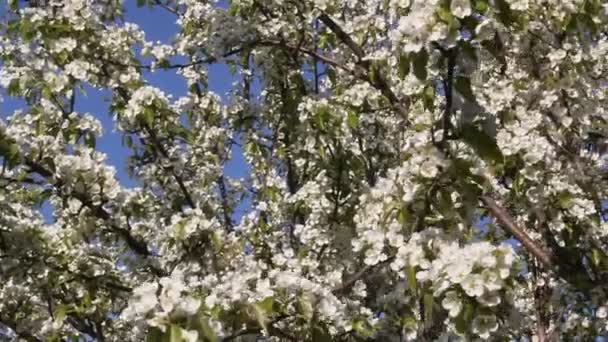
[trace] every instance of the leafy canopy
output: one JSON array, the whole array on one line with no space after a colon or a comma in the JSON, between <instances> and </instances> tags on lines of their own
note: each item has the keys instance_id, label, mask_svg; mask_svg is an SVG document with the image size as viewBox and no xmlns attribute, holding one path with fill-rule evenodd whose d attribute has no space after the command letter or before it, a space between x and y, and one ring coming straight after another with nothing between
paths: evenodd
<instances>
[{"instance_id":1,"label":"leafy canopy","mask_svg":"<svg viewBox=\"0 0 608 342\"><path fill-rule=\"evenodd\" d=\"M236 0L224 3L208 0L137 0L137 5L170 12L180 30L170 42L151 42L137 25L124 21L123 0L10 1L0 28L0 86L8 96L25 99L26 106L0 119L0 335L26 341L250 341L263 334L270 341L316 341L547 340L588 341L607 331L608 227L604 215L608 188L605 153L608 130L608 6L604 0ZM109 91L111 115L129 153L128 170L139 186L127 187L117 179L115 168L95 146L102 132L100 114L76 112L75 103L83 100L85 86ZM207 71L212 64L227 64L237 80L224 100L209 89ZM187 95L177 98L150 84L146 77L159 70L177 73L189 87ZM247 164L247 177L235 178L226 173L228 161L241 155ZM52 220L44 220L40 208L45 202L53 207Z\"/></svg>"}]
</instances>

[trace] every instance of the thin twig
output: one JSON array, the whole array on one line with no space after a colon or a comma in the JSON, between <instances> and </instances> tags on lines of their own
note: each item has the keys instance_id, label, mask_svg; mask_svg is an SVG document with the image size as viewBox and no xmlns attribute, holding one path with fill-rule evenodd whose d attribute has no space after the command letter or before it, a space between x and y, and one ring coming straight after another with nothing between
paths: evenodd
<instances>
[{"instance_id":1,"label":"thin twig","mask_svg":"<svg viewBox=\"0 0 608 342\"><path fill-rule=\"evenodd\" d=\"M94 216L106 222L109 226L110 230L122 237L129 248L138 254L144 257L148 257L152 255L145 241L138 239L131 234L130 230L115 225L112 221L112 215L103 208L102 206L94 205L93 202L84 195L79 193L72 193L71 195L82 203L86 207L87 207ZM51 179L54 178L54 174L43 166L32 161L26 159L25 164L32 171L47 179ZM155 267L151 267L152 272L159 276L165 276L165 272ZM54 185L57 189L60 186L56 184Z\"/></svg>"}]
</instances>

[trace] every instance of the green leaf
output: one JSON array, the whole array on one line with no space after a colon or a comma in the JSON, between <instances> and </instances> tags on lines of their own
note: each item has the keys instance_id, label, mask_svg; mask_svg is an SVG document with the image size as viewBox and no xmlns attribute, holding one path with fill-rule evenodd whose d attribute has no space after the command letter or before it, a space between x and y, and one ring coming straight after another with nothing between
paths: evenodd
<instances>
[{"instance_id":1,"label":"green leaf","mask_svg":"<svg viewBox=\"0 0 608 342\"><path fill-rule=\"evenodd\" d=\"M409 58L407 54L401 54L398 61L398 66L399 76L401 80L405 79L409 73L410 71L410 62Z\"/></svg>"},{"instance_id":2,"label":"green leaf","mask_svg":"<svg viewBox=\"0 0 608 342\"><path fill-rule=\"evenodd\" d=\"M466 335L468 331L468 328L471 324L474 309L472 304L466 302L463 309L459 315L455 320L456 325L456 329L461 335Z\"/></svg>"},{"instance_id":3,"label":"green leaf","mask_svg":"<svg viewBox=\"0 0 608 342\"><path fill-rule=\"evenodd\" d=\"M203 338L204 342L217 342L219 341L218 337L215 332L210 325L207 318L201 315L199 322L198 331Z\"/></svg>"},{"instance_id":4,"label":"green leaf","mask_svg":"<svg viewBox=\"0 0 608 342\"><path fill-rule=\"evenodd\" d=\"M327 47L329 44L329 36L326 34L321 34L319 38L319 47L323 49Z\"/></svg>"},{"instance_id":5,"label":"green leaf","mask_svg":"<svg viewBox=\"0 0 608 342\"><path fill-rule=\"evenodd\" d=\"M13 34L18 32L20 27L21 21L22 20L10 20L9 22L8 20L7 31L8 33L12 33Z\"/></svg>"},{"instance_id":6,"label":"green leaf","mask_svg":"<svg viewBox=\"0 0 608 342\"><path fill-rule=\"evenodd\" d=\"M171 324L171 325L168 332L169 334L169 342L182 342L182 328L174 324Z\"/></svg>"},{"instance_id":7,"label":"green leaf","mask_svg":"<svg viewBox=\"0 0 608 342\"><path fill-rule=\"evenodd\" d=\"M495 34L493 40L484 40L481 44L488 52L502 64L505 65L506 63L506 59L503 52L503 43L498 34Z\"/></svg>"},{"instance_id":8,"label":"green leaf","mask_svg":"<svg viewBox=\"0 0 608 342\"><path fill-rule=\"evenodd\" d=\"M96 138L94 134L90 132L86 134L85 133L84 139L85 145L93 149L95 149L96 145Z\"/></svg>"},{"instance_id":9,"label":"green leaf","mask_svg":"<svg viewBox=\"0 0 608 342\"><path fill-rule=\"evenodd\" d=\"M258 307L262 309L266 314L270 314L273 312L274 298L272 297L268 297L262 301L258 303L257 302Z\"/></svg>"},{"instance_id":10,"label":"green leaf","mask_svg":"<svg viewBox=\"0 0 608 342\"><path fill-rule=\"evenodd\" d=\"M433 111L435 107L434 103L436 95L436 91L433 85L431 84L432 85L427 85L424 90L423 97L423 103L426 109Z\"/></svg>"},{"instance_id":11,"label":"green leaf","mask_svg":"<svg viewBox=\"0 0 608 342\"><path fill-rule=\"evenodd\" d=\"M406 272L408 285L409 289L413 292L415 292L417 288L416 272L415 268L411 265L406 266Z\"/></svg>"},{"instance_id":12,"label":"green leaf","mask_svg":"<svg viewBox=\"0 0 608 342\"><path fill-rule=\"evenodd\" d=\"M229 9L228 14L231 16L235 16L239 14L240 12L240 6L238 3L232 2Z\"/></svg>"},{"instance_id":13,"label":"green leaf","mask_svg":"<svg viewBox=\"0 0 608 342\"><path fill-rule=\"evenodd\" d=\"M32 22L28 20L22 20L21 22L20 29L22 36L25 40L29 40L33 39L36 34L36 30L33 26Z\"/></svg>"},{"instance_id":14,"label":"green leaf","mask_svg":"<svg viewBox=\"0 0 608 342\"><path fill-rule=\"evenodd\" d=\"M146 0L137 0L137 7L142 7L146 5Z\"/></svg>"},{"instance_id":15,"label":"green leaf","mask_svg":"<svg viewBox=\"0 0 608 342\"><path fill-rule=\"evenodd\" d=\"M13 96L15 97L20 95L20 83L19 79L12 79L9 84L8 89L7 87L7 92L9 96Z\"/></svg>"},{"instance_id":16,"label":"green leaf","mask_svg":"<svg viewBox=\"0 0 608 342\"><path fill-rule=\"evenodd\" d=\"M428 293L425 293L423 298L424 306L424 317L425 322L424 322L426 327L429 327L433 325L433 314L434 298L432 293L430 292L426 292Z\"/></svg>"},{"instance_id":17,"label":"green leaf","mask_svg":"<svg viewBox=\"0 0 608 342\"><path fill-rule=\"evenodd\" d=\"M474 7L475 10L483 14L487 12L489 8L488 1L486 0L475 0Z\"/></svg>"},{"instance_id":18,"label":"green leaf","mask_svg":"<svg viewBox=\"0 0 608 342\"><path fill-rule=\"evenodd\" d=\"M143 124L144 124L151 127L153 125L155 117L155 113L153 109L148 107L141 112L139 116L139 117Z\"/></svg>"},{"instance_id":19,"label":"green leaf","mask_svg":"<svg viewBox=\"0 0 608 342\"><path fill-rule=\"evenodd\" d=\"M472 91L471 86L471 82L469 78L462 76L458 76L455 81L455 82L454 86L459 93L466 99L472 102L476 102L476 100L475 96Z\"/></svg>"},{"instance_id":20,"label":"green leaf","mask_svg":"<svg viewBox=\"0 0 608 342\"><path fill-rule=\"evenodd\" d=\"M395 202L391 202L389 205L385 206L384 211L382 218L383 225L384 225L394 212L399 212L403 210L401 210L401 206L399 203Z\"/></svg>"},{"instance_id":21,"label":"green leaf","mask_svg":"<svg viewBox=\"0 0 608 342\"><path fill-rule=\"evenodd\" d=\"M414 54L414 57L412 62L414 74L418 79L422 80L426 80L428 73L427 69L427 65L429 57L426 49L423 49L418 52Z\"/></svg>"},{"instance_id":22,"label":"green leaf","mask_svg":"<svg viewBox=\"0 0 608 342\"><path fill-rule=\"evenodd\" d=\"M352 325L354 330L358 333L358 335L368 338L373 336L374 334L374 330L367 320L356 320Z\"/></svg>"},{"instance_id":23,"label":"green leaf","mask_svg":"<svg viewBox=\"0 0 608 342\"><path fill-rule=\"evenodd\" d=\"M257 303L253 305L253 313L255 319L263 330L267 332L268 330L269 315L273 312L272 308L274 303L273 297L268 297L262 301Z\"/></svg>"},{"instance_id":24,"label":"green leaf","mask_svg":"<svg viewBox=\"0 0 608 342\"><path fill-rule=\"evenodd\" d=\"M329 121L330 117L330 113L328 108L324 106L321 106L316 112L314 118L317 125L321 130L325 130Z\"/></svg>"},{"instance_id":25,"label":"green leaf","mask_svg":"<svg viewBox=\"0 0 608 342\"><path fill-rule=\"evenodd\" d=\"M602 263L604 258L605 258L605 254L602 253L599 249L595 248L593 248L591 252L591 258L593 265L597 267L601 266Z\"/></svg>"},{"instance_id":26,"label":"green leaf","mask_svg":"<svg viewBox=\"0 0 608 342\"><path fill-rule=\"evenodd\" d=\"M67 307L64 305L60 305L56 307L54 315L55 317L55 321L58 322L63 322L67 314Z\"/></svg>"},{"instance_id":27,"label":"green leaf","mask_svg":"<svg viewBox=\"0 0 608 342\"><path fill-rule=\"evenodd\" d=\"M474 65L478 65L478 60L476 48L469 42L467 41L461 41L459 45L460 49L463 53L464 57L465 56L472 61Z\"/></svg>"},{"instance_id":28,"label":"green leaf","mask_svg":"<svg viewBox=\"0 0 608 342\"><path fill-rule=\"evenodd\" d=\"M224 244L223 243L224 241L222 237L222 236L223 235L216 231L213 231L211 234L211 239L212 245L217 253L220 253Z\"/></svg>"},{"instance_id":29,"label":"green leaf","mask_svg":"<svg viewBox=\"0 0 608 342\"><path fill-rule=\"evenodd\" d=\"M447 8L442 6L438 8L436 12L438 17L444 22L450 26L452 25L455 19L449 8Z\"/></svg>"},{"instance_id":30,"label":"green leaf","mask_svg":"<svg viewBox=\"0 0 608 342\"><path fill-rule=\"evenodd\" d=\"M603 6L602 1L598 0L590 0L585 2L584 8L584 12L591 15L598 15L602 10Z\"/></svg>"},{"instance_id":31,"label":"green leaf","mask_svg":"<svg viewBox=\"0 0 608 342\"><path fill-rule=\"evenodd\" d=\"M498 9L497 16L500 22L502 22L505 26L509 26L517 21L516 20L516 19L513 12L510 7L506 0L495 0L495 5Z\"/></svg>"},{"instance_id":32,"label":"green leaf","mask_svg":"<svg viewBox=\"0 0 608 342\"><path fill-rule=\"evenodd\" d=\"M397 219L399 223L405 226L407 224L409 216L407 209L403 208L399 209L398 208L398 212ZM384 221L385 223L386 221L386 217Z\"/></svg>"},{"instance_id":33,"label":"green leaf","mask_svg":"<svg viewBox=\"0 0 608 342\"><path fill-rule=\"evenodd\" d=\"M20 159L20 150L18 145L11 139L0 135L0 156L4 159L6 163L8 168L11 169L19 163Z\"/></svg>"},{"instance_id":34,"label":"green leaf","mask_svg":"<svg viewBox=\"0 0 608 342\"><path fill-rule=\"evenodd\" d=\"M163 338L163 333L160 329L156 328L151 328L146 337L146 342L162 342Z\"/></svg>"},{"instance_id":35,"label":"green leaf","mask_svg":"<svg viewBox=\"0 0 608 342\"><path fill-rule=\"evenodd\" d=\"M438 206L444 216L449 215L454 207L454 204L450 195L448 191L442 191L440 193Z\"/></svg>"},{"instance_id":36,"label":"green leaf","mask_svg":"<svg viewBox=\"0 0 608 342\"><path fill-rule=\"evenodd\" d=\"M410 329L416 329L418 320L417 318L411 315L407 315L402 318L402 323L403 327Z\"/></svg>"},{"instance_id":37,"label":"green leaf","mask_svg":"<svg viewBox=\"0 0 608 342\"><path fill-rule=\"evenodd\" d=\"M593 17L589 15L584 13L580 13L578 16L578 21L582 29L586 30L584 31L588 31L592 34L594 34L599 31L598 30L598 26L595 21Z\"/></svg>"},{"instance_id":38,"label":"green leaf","mask_svg":"<svg viewBox=\"0 0 608 342\"><path fill-rule=\"evenodd\" d=\"M57 62L61 65L66 64L69 58L69 53L66 51L64 50L57 54Z\"/></svg>"},{"instance_id":39,"label":"green leaf","mask_svg":"<svg viewBox=\"0 0 608 342\"><path fill-rule=\"evenodd\" d=\"M469 124L467 124L462 126L460 133L461 139L478 153L479 157L485 161L495 165L499 165L503 163L504 159L502 154L494 139L486 133L474 126Z\"/></svg>"},{"instance_id":40,"label":"green leaf","mask_svg":"<svg viewBox=\"0 0 608 342\"><path fill-rule=\"evenodd\" d=\"M332 342L333 340L326 327L322 325L316 325L312 327L312 337L311 341L318 342Z\"/></svg>"},{"instance_id":41,"label":"green leaf","mask_svg":"<svg viewBox=\"0 0 608 342\"><path fill-rule=\"evenodd\" d=\"M124 135L123 138L123 145L129 148L132 148L133 144L133 140L132 136L128 135Z\"/></svg>"},{"instance_id":42,"label":"green leaf","mask_svg":"<svg viewBox=\"0 0 608 342\"><path fill-rule=\"evenodd\" d=\"M369 69L368 73L371 83L373 84L377 83L378 79L378 72L377 68L372 65Z\"/></svg>"},{"instance_id":43,"label":"green leaf","mask_svg":"<svg viewBox=\"0 0 608 342\"><path fill-rule=\"evenodd\" d=\"M566 209L570 208L571 206L573 196L568 192L566 191L562 192L558 195L558 204L559 204L561 208Z\"/></svg>"},{"instance_id":44,"label":"green leaf","mask_svg":"<svg viewBox=\"0 0 608 342\"><path fill-rule=\"evenodd\" d=\"M571 15L567 16L563 26L565 30L571 33L572 32L576 32L578 29L578 25L577 16L573 14L569 14Z\"/></svg>"},{"instance_id":45,"label":"green leaf","mask_svg":"<svg viewBox=\"0 0 608 342\"><path fill-rule=\"evenodd\" d=\"M309 322L312 320L314 312L313 305L312 306L310 295L306 293L304 293L299 296L298 297L296 305L298 313L303 317L304 317L307 322Z\"/></svg>"},{"instance_id":46,"label":"green leaf","mask_svg":"<svg viewBox=\"0 0 608 342\"><path fill-rule=\"evenodd\" d=\"M20 153L19 148L17 144L14 143L9 145L9 147L7 155L7 160L9 164L9 168L15 166L19 161L20 157Z\"/></svg>"},{"instance_id":47,"label":"green leaf","mask_svg":"<svg viewBox=\"0 0 608 342\"><path fill-rule=\"evenodd\" d=\"M232 74L230 75L235 75L237 73L238 69L237 65L234 63L228 63L229 71Z\"/></svg>"},{"instance_id":48,"label":"green leaf","mask_svg":"<svg viewBox=\"0 0 608 342\"><path fill-rule=\"evenodd\" d=\"M164 59L159 61L158 60L157 66L162 69L166 69L165 70L171 66L169 60Z\"/></svg>"},{"instance_id":49,"label":"green leaf","mask_svg":"<svg viewBox=\"0 0 608 342\"><path fill-rule=\"evenodd\" d=\"M358 127L359 125L359 119L358 114L352 111L350 111L349 110L347 119L348 125L351 129L354 129Z\"/></svg>"}]
</instances>

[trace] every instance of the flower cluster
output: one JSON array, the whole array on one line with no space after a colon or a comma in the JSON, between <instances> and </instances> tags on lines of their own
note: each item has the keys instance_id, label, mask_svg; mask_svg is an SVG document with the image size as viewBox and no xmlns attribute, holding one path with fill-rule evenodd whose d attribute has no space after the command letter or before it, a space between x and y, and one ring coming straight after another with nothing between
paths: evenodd
<instances>
[{"instance_id":1,"label":"flower cluster","mask_svg":"<svg viewBox=\"0 0 608 342\"><path fill-rule=\"evenodd\" d=\"M391 269L399 272L405 277L415 276L415 281L422 283L430 283L433 291L433 295L439 297L443 295L442 306L447 311L450 318L454 319L460 315L466 303L473 300L478 304L486 308L493 308L500 304L503 297L503 292L510 287L508 279L517 275L519 271L514 250L509 245L494 246L487 242L478 242L470 244L464 248L436 229L430 229L422 233L414 233L408 242L399 248L395 260L391 264ZM498 329L497 318L490 313L478 316L472 324L472 332L483 338L488 338L490 334ZM406 268L410 268L416 273L405 273Z\"/></svg>"},{"instance_id":2,"label":"flower cluster","mask_svg":"<svg viewBox=\"0 0 608 342\"><path fill-rule=\"evenodd\" d=\"M138 117L144 117L150 115L153 119L163 107L168 106L168 99L163 91L153 86L143 86L135 91L130 98L120 122L123 125L127 128L134 124Z\"/></svg>"},{"instance_id":3,"label":"flower cluster","mask_svg":"<svg viewBox=\"0 0 608 342\"><path fill-rule=\"evenodd\" d=\"M0 92L4 100L0 122L0 339L33 340L252 340L257 339L311 341L350 340L535 340L543 335L565 340L592 340L607 331L608 227L605 208L608 122L608 6L597 0L325 0L141 1L52 0L46 1L7 1L0 28ZM153 42L131 18L139 18L132 4L147 5L176 27L170 40ZM121 158L107 158L108 138L122 141ZM110 108L83 108L83 100L103 95ZM227 89L217 82L217 65L230 69ZM156 81L159 71L175 76L170 86ZM104 128L106 111L116 119ZM100 139L103 130L116 132Z\"/></svg>"},{"instance_id":4,"label":"flower cluster","mask_svg":"<svg viewBox=\"0 0 608 342\"><path fill-rule=\"evenodd\" d=\"M133 290L133 295L129 301L129 305L122 313L122 319L130 320L139 319L147 319L148 324L153 327L158 327L161 331L165 331L172 320L178 320L182 317L187 317L195 315L198 311L201 304L200 300L184 293L187 289L184 279L184 275L179 271L174 271L170 277L164 277L153 283L145 283ZM181 330L182 338L186 341L198 341L198 331Z\"/></svg>"}]
</instances>

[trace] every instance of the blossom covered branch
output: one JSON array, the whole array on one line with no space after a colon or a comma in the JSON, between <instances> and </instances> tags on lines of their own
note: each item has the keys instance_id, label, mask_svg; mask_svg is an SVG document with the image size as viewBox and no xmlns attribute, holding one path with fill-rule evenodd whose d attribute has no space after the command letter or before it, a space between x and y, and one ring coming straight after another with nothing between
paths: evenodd
<instances>
[{"instance_id":1,"label":"blossom covered branch","mask_svg":"<svg viewBox=\"0 0 608 342\"><path fill-rule=\"evenodd\" d=\"M246 341L259 338L275 341L591 340L608 333L608 296L603 286L608 278L608 243L606 163L608 109L608 7L600 0L386 0L258 0L8 1L0 29L0 87L5 105L0 118L0 338L30 341ZM152 41L143 29L127 19L141 16L135 4L158 12L158 27L175 28L168 41ZM216 84L216 71L227 69L235 81L225 89ZM167 74L184 83L179 92L157 80ZM121 139L121 159L107 149L107 140ZM107 97L107 108L82 105L97 97Z\"/></svg>"}]
</instances>

